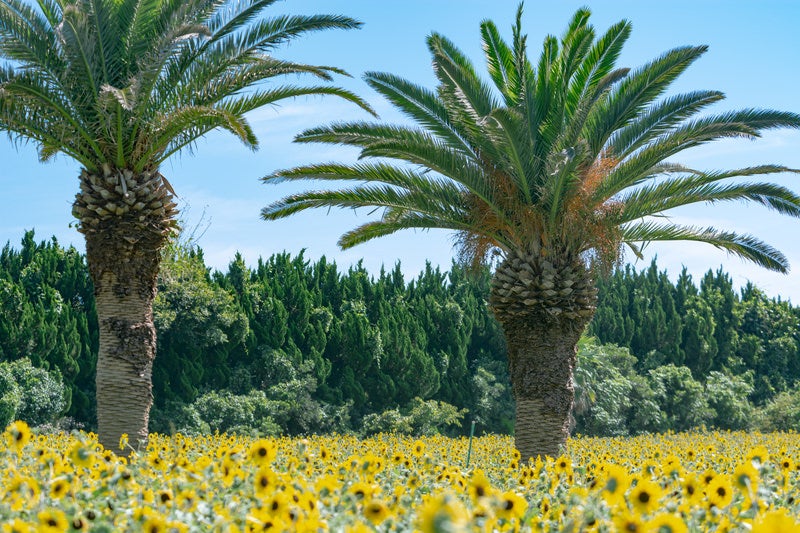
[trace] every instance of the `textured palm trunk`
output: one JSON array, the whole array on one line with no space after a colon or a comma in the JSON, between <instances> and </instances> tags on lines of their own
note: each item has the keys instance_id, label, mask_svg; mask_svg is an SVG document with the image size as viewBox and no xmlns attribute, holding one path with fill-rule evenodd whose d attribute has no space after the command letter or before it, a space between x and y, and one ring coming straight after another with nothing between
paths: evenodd
<instances>
[{"instance_id":1,"label":"textured palm trunk","mask_svg":"<svg viewBox=\"0 0 800 533\"><path fill-rule=\"evenodd\" d=\"M100 335L96 374L98 437L106 448L117 450L121 434L127 434L132 445L146 442L152 395L151 370L156 351L156 333L153 320L152 304L156 294L156 283L162 249L175 227L175 204L171 202L171 195L162 176L155 171L136 175L129 171L113 171L109 169L101 177L84 172L81 176L81 191L76 197L72 212L80 221L80 231L85 235L87 264L94 284Z\"/></svg>"},{"instance_id":2,"label":"textured palm trunk","mask_svg":"<svg viewBox=\"0 0 800 533\"><path fill-rule=\"evenodd\" d=\"M546 259L542 253L512 253L498 267L492 282L490 304L504 331L507 344L512 391L516 402L515 445L525 460L542 455L558 456L566 445L574 397L573 374L576 361L577 342L595 311L596 292L591 275L580 257L558 262Z\"/></svg>"},{"instance_id":3,"label":"textured palm trunk","mask_svg":"<svg viewBox=\"0 0 800 533\"><path fill-rule=\"evenodd\" d=\"M516 406L515 445L524 459L548 455L556 458L563 450L567 441L574 396L573 373L576 361L576 347L586 320L538 320L532 317L509 320L502 323L507 341L510 374Z\"/></svg>"}]
</instances>

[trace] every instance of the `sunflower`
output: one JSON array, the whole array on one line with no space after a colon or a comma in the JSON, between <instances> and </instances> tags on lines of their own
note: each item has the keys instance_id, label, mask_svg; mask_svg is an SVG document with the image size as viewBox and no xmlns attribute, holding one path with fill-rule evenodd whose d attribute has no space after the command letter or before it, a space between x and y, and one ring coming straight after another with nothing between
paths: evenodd
<instances>
[{"instance_id":1,"label":"sunflower","mask_svg":"<svg viewBox=\"0 0 800 533\"><path fill-rule=\"evenodd\" d=\"M629 501L637 511L643 514L648 514L654 511L658 506L658 502L662 495L662 491L659 486L647 479L642 479L632 489L629 496Z\"/></svg>"},{"instance_id":2,"label":"sunflower","mask_svg":"<svg viewBox=\"0 0 800 533\"><path fill-rule=\"evenodd\" d=\"M378 492L377 488L371 484L364 482L356 482L350 486L347 492L352 495L358 500L365 500L374 496Z\"/></svg>"},{"instance_id":3,"label":"sunflower","mask_svg":"<svg viewBox=\"0 0 800 533\"><path fill-rule=\"evenodd\" d=\"M280 532L289 531L288 524L279 516L265 509L254 509L251 514L246 517L246 531L254 533L257 532Z\"/></svg>"},{"instance_id":4,"label":"sunflower","mask_svg":"<svg viewBox=\"0 0 800 533\"><path fill-rule=\"evenodd\" d=\"M606 471L605 482L602 484L601 495L609 505L615 505L624 501L624 494L630 485L631 479L626 469L618 465L609 465Z\"/></svg>"},{"instance_id":5,"label":"sunflower","mask_svg":"<svg viewBox=\"0 0 800 533\"><path fill-rule=\"evenodd\" d=\"M38 524L37 533L61 533L67 530L69 524L65 514L59 509L47 509L37 514Z\"/></svg>"},{"instance_id":6,"label":"sunflower","mask_svg":"<svg viewBox=\"0 0 800 533\"><path fill-rule=\"evenodd\" d=\"M800 531L800 524L789 514L787 509L781 509L777 510L772 510L758 516L753 523L751 533L795 533Z\"/></svg>"},{"instance_id":7,"label":"sunflower","mask_svg":"<svg viewBox=\"0 0 800 533\"><path fill-rule=\"evenodd\" d=\"M412 443L411 452L414 456L418 458L422 456L425 452L426 448L425 443L420 440L416 440L416 441Z\"/></svg>"},{"instance_id":8,"label":"sunflower","mask_svg":"<svg viewBox=\"0 0 800 533\"><path fill-rule=\"evenodd\" d=\"M283 492L275 492L266 500L265 500L263 508L272 516L279 516L283 518L288 517L289 505L289 497Z\"/></svg>"},{"instance_id":9,"label":"sunflower","mask_svg":"<svg viewBox=\"0 0 800 533\"><path fill-rule=\"evenodd\" d=\"M743 494L749 498L752 499L756 492L758 487L759 477L759 473L751 461L740 464L734 471L733 478L733 483L735 487L742 491Z\"/></svg>"},{"instance_id":10,"label":"sunflower","mask_svg":"<svg viewBox=\"0 0 800 533\"><path fill-rule=\"evenodd\" d=\"M697 504L702 498L703 494L702 489L698 480L694 474L689 474L684 477L682 484L682 492L687 501L691 504Z\"/></svg>"},{"instance_id":11,"label":"sunflower","mask_svg":"<svg viewBox=\"0 0 800 533\"><path fill-rule=\"evenodd\" d=\"M495 511L498 517L509 520L513 518L521 518L526 512L528 505L527 501L520 495L512 491L507 491L497 496L497 502L495 506Z\"/></svg>"},{"instance_id":12,"label":"sunflower","mask_svg":"<svg viewBox=\"0 0 800 533\"><path fill-rule=\"evenodd\" d=\"M26 522L25 522L18 518L17 518L3 524L1 529L2 533L33 533L34 529L33 526Z\"/></svg>"},{"instance_id":13,"label":"sunflower","mask_svg":"<svg viewBox=\"0 0 800 533\"><path fill-rule=\"evenodd\" d=\"M388 518L391 514L386 503L381 500L373 499L364 506L362 511L364 516L374 525L378 525Z\"/></svg>"},{"instance_id":14,"label":"sunflower","mask_svg":"<svg viewBox=\"0 0 800 533\"><path fill-rule=\"evenodd\" d=\"M769 453L766 447L762 445L758 445L747 453L746 460L762 465L769 461Z\"/></svg>"},{"instance_id":15,"label":"sunflower","mask_svg":"<svg viewBox=\"0 0 800 533\"><path fill-rule=\"evenodd\" d=\"M33 505L40 497L41 489L37 480L29 476L21 476L13 475L5 488L5 494L2 500L10 502L12 510L19 511L24 508Z\"/></svg>"},{"instance_id":16,"label":"sunflower","mask_svg":"<svg viewBox=\"0 0 800 533\"><path fill-rule=\"evenodd\" d=\"M564 455L559 456L554 463L554 467L556 474L560 475L565 474L569 474L572 470L572 464L569 458Z\"/></svg>"},{"instance_id":17,"label":"sunflower","mask_svg":"<svg viewBox=\"0 0 800 533\"><path fill-rule=\"evenodd\" d=\"M161 505L168 507L172 506L174 501L174 497L172 491L168 489L161 489L156 494L156 502Z\"/></svg>"},{"instance_id":18,"label":"sunflower","mask_svg":"<svg viewBox=\"0 0 800 533\"><path fill-rule=\"evenodd\" d=\"M552 506L549 498L546 497L541 500L539 507L541 518L548 518L552 510Z\"/></svg>"},{"instance_id":19,"label":"sunflower","mask_svg":"<svg viewBox=\"0 0 800 533\"><path fill-rule=\"evenodd\" d=\"M467 531L470 515L463 503L453 495L445 493L432 497L425 498L418 514L416 525L422 533L431 533Z\"/></svg>"},{"instance_id":20,"label":"sunflower","mask_svg":"<svg viewBox=\"0 0 800 533\"><path fill-rule=\"evenodd\" d=\"M272 441L265 439L259 439L252 443L248 451L248 456L250 460L259 466L270 464L277 457L277 449L275 445Z\"/></svg>"},{"instance_id":21,"label":"sunflower","mask_svg":"<svg viewBox=\"0 0 800 533\"><path fill-rule=\"evenodd\" d=\"M713 479L706 488L706 495L710 504L715 506L720 509L727 507L731 502L733 495L733 488L728 475L720 474Z\"/></svg>"},{"instance_id":22,"label":"sunflower","mask_svg":"<svg viewBox=\"0 0 800 533\"><path fill-rule=\"evenodd\" d=\"M7 426L5 433L5 439L9 448L19 452L27 445L31 438L31 432L28 424L23 421L16 421Z\"/></svg>"},{"instance_id":23,"label":"sunflower","mask_svg":"<svg viewBox=\"0 0 800 533\"><path fill-rule=\"evenodd\" d=\"M654 533L687 533L688 529L684 521L679 516L668 513L660 513L646 523L646 531Z\"/></svg>"},{"instance_id":24,"label":"sunflower","mask_svg":"<svg viewBox=\"0 0 800 533\"><path fill-rule=\"evenodd\" d=\"M254 487L255 493L259 498L263 498L272 493L276 489L277 481L277 476L268 468L260 468L255 475L254 480Z\"/></svg>"},{"instance_id":25,"label":"sunflower","mask_svg":"<svg viewBox=\"0 0 800 533\"><path fill-rule=\"evenodd\" d=\"M70 485L65 477L60 477L53 480L50 485L49 491L49 495L51 499L57 500L65 496L69 491Z\"/></svg>"},{"instance_id":26,"label":"sunflower","mask_svg":"<svg viewBox=\"0 0 800 533\"><path fill-rule=\"evenodd\" d=\"M469 481L468 490L473 503L477 502L483 498L489 497L494 492L491 484L482 469L476 469L472 474Z\"/></svg>"},{"instance_id":27,"label":"sunflower","mask_svg":"<svg viewBox=\"0 0 800 533\"><path fill-rule=\"evenodd\" d=\"M613 522L617 532L624 533L639 533L644 531L644 524L640 516L626 512L618 513L613 516Z\"/></svg>"}]
</instances>

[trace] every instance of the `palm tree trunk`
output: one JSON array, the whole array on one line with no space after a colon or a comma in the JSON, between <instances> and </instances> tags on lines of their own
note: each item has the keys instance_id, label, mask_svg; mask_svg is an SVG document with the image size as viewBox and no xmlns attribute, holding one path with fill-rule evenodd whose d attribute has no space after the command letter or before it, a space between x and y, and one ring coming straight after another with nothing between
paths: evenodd
<instances>
[{"instance_id":1,"label":"palm tree trunk","mask_svg":"<svg viewBox=\"0 0 800 533\"><path fill-rule=\"evenodd\" d=\"M149 413L152 403L152 366L156 351L156 336L152 306L156 293L156 285L162 250L175 227L175 204L162 176L156 172L147 172L137 176L129 171L113 171L107 168L103 176L95 176L84 171L81 176L81 191L76 197L72 212L81 220L79 230L85 235L87 264L94 284L99 330L99 347L96 371L97 417L99 442L108 449L117 450L121 434L127 434L133 446L147 442Z\"/></svg>"},{"instance_id":2,"label":"palm tree trunk","mask_svg":"<svg viewBox=\"0 0 800 533\"><path fill-rule=\"evenodd\" d=\"M149 410L152 404L151 370L156 348L156 333L153 319L152 306L156 291L156 279L161 253L151 250L132 250L118 244L113 231L95 233L86 237L87 259L94 283L99 330L99 348L96 371L96 391L98 434L104 447L117 450L120 436L128 433L131 444L146 441L148 433Z\"/></svg>"},{"instance_id":3,"label":"palm tree trunk","mask_svg":"<svg viewBox=\"0 0 800 533\"><path fill-rule=\"evenodd\" d=\"M547 455L555 457L562 453L569 435L569 427L574 393L572 377L576 361L577 344L584 327L588 321L584 319L538 319L528 316L507 320L502 323L508 347L509 367L516 407L515 444L523 459Z\"/></svg>"},{"instance_id":4,"label":"palm tree trunk","mask_svg":"<svg viewBox=\"0 0 800 533\"><path fill-rule=\"evenodd\" d=\"M530 252L510 251L494 273L490 295L490 305L504 332L507 344L512 391L516 402L515 444L524 460L541 455L557 456L566 444L574 395L573 372L576 363L577 343L586 326L595 312L596 292L591 272L581 257L567 254L543 253L541 245L532 247Z\"/></svg>"}]
</instances>

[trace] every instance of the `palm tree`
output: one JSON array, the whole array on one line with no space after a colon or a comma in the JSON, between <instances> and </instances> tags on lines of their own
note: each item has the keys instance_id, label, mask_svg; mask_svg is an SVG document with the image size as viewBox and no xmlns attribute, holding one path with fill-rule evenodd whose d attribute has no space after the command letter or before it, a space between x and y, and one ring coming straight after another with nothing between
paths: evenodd
<instances>
[{"instance_id":1,"label":"palm tree","mask_svg":"<svg viewBox=\"0 0 800 533\"><path fill-rule=\"evenodd\" d=\"M640 256L642 242L680 240L705 242L773 270L787 271L787 261L780 252L751 236L716 229L681 225L659 215L673 208L695 203L734 200L754 201L793 217L800 215L800 198L788 189L769 183L729 179L788 171L783 166L767 165L727 171L696 171L669 160L680 151L725 137L758 137L763 129L800 126L800 116L793 113L751 109L697 117L699 111L724 98L719 91L698 91L661 98L674 79L707 50L705 46L675 48L633 71L614 66L630 31L629 21L618 22L597 38L586 9L577 10L561 40L548 35L537 64L530 63L521 26L522 9L520 5L510 44L503 40L491 20L481 23L480 31L492 86L479 77L469 59L442 35L434 33L427 40L438 85L435 92L388 73L366 73L366 81L414 122L414 126L359 122L339 123L305 131L296 140L358 146L362 159L381 158L351 165L320 164L279 171L263 179L268 182L303 179L357 181L346 188L305 192L287 197L263 209L264 219L278 219L312 207L383 207L381 219L366 223L344 234L338 243L345 248L408 228L455 230L460 257L477 264L499 254L489 302L505 333L516 411L515 444L524 457L557 454L568 436L577 341L596 310L595 275L618 262L624 245Z\"/></svg>"},{"instance_id":2,"label":"palm tree","mask_svg":"<svg viewBox=\"0 0 800 533\"><path fill-rule=\"evenodd\" d=\"M38 0L35 6L21 0L0 0L0 84L0 127L18 140L35 142L42 162L62 152L82 166L73 212L86 239L86 257L95 288L100 337L96 379L98 432L104 446L116 446L123 432L140 441L146 440L151 396L151 371L156 341L152 309L162 248L177 228L173 188L158 169L167 158L184 149L191 149L199 138L218 127L232 133L253 150L258 145L245 113L293 96L329 93L370 109L361 99L342 89L326 85L303 86L284 84L263 88L258 83L284 74L307 73L326 81L341 70L332 67L306 65L278 59L270 55L275 48L302 34L333 28L351 29L361 25L356 19L335 15L262 17L275 0Z\"/></svg>"}]
</instances>

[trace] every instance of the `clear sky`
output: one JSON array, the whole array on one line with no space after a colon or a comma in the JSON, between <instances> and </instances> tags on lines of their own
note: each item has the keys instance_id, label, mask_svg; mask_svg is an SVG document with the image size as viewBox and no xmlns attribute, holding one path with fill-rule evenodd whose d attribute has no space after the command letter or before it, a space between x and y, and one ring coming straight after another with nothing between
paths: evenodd
<instances>
[{"instance_id":1,"label":"clear sky","mask_svg":"<svg viewBox=\"0 0 800 533\"><path fill-rule=\"evenodd\" d=\"M352 105L330 98L315 97L295 100L253 113L250 118L262 145L253 153L229 135L213 134L199 144L195 153L177 156L161 168L179 195L185 226L202 232L199 242L211 267L224 269L238 250L249 264L283 249L294 254L305 248L307 258L315 260L324 255L345 268L363 258L364 266L373 274L400 261L408 279L421 271L427 261L448 269L453 255L451 235L444 231L404 232L342 252L335 245L341 233L379 214L358 211L310 211L282 221L266 222L259 218L260 208L281 197L304 188L296 184L264 185L258 178L275 170L313 162L349 162L356 152L324 145L293 145L292 137L304 129L339 120L368 119L367 115ZM660 2L648 0L526 1L523 23L532 57L537 57L543 37L548 33L561 35L572 12L587 4L599 34L619 19L630 19L634 29L618 65L635 67L676 46L709 44L710 50L677 81L672 92L706 89L722 90L728 98L710 109L716 112L747 107L770 108L800 112L800 31L800 3L796 1L701 0ZM362 20L365 27L356 31L331 31L303 37L276 54L288 59L345 68L354 78L336 80L368 100L386 121L404 120L360 78L365 71L389 71L429 87L435 86L424 38L433 30L448 36L484 70L478 30L480 21L490 17L509 38L517 0L286 0L275 5L271 13L342 13ZM648 260L636 264L641 269L657 254L659 267L675 277L684 264L697 280L705 271L723 266L738 286L751 280L770 295L800 303L800 220L781 217L755 205L722 204L681 209L670 214L676 221L752 233L786 253L794 270L787 276L762 270L704 244L654 244L646 249ZM63 245L73 244L83 251L82 236L72 228L71 204L78 187L79 166L62 156L52 163L40 164L32 146L14 147L8 139L0 136L0 243L18 244L25 229L35 228L38 240L55 235ZM784 130L766 134L761 140L717 143L682 154L676 161L707 170L773 163L800 168L800 132ZM779 175L772 179L800 193L800 175Z\"/></svg>"}]
</instances>

